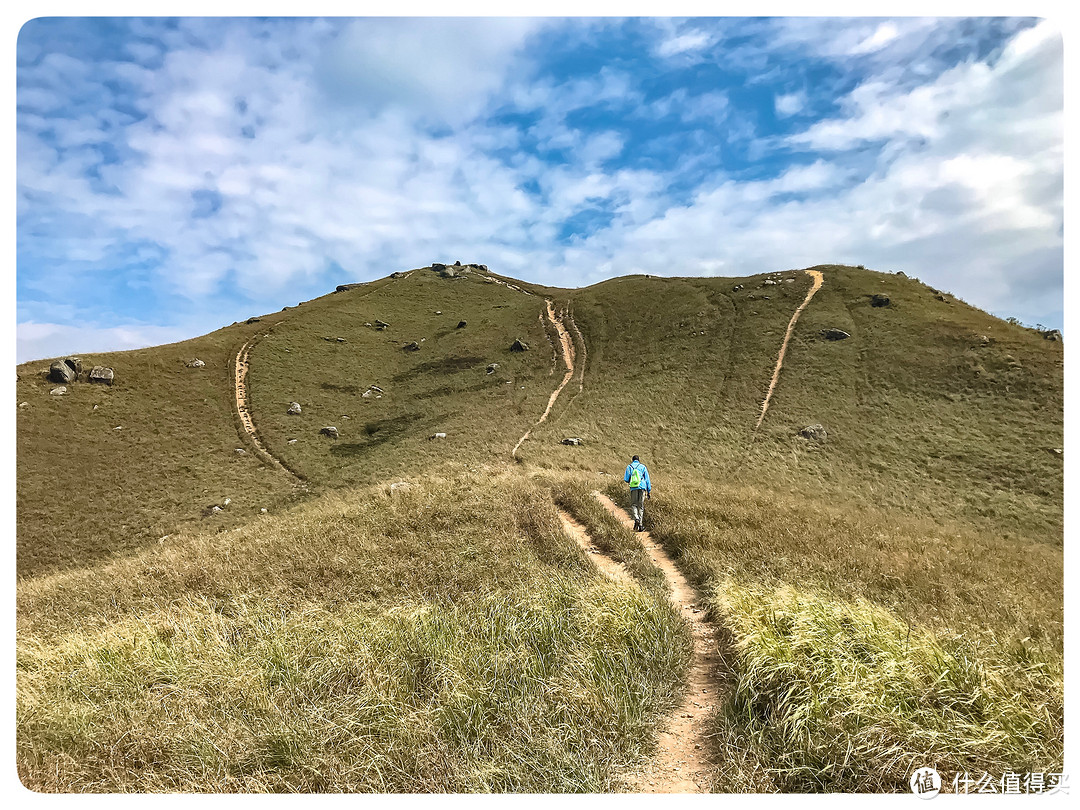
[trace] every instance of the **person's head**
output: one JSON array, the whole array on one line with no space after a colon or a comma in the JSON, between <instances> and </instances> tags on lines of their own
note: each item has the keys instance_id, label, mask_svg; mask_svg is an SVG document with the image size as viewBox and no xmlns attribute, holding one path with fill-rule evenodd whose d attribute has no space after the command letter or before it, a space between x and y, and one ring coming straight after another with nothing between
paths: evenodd
<instances>
[{"instance_id":1,"label":"person's head","mask_svg":"<svg viewBox=\"0 0 1080 810\"><path fill-rule=\"evenodd\" d=\"M639 456L635 454L632 458L632 461L639 461Z\"/></svg>"}]
</instances>

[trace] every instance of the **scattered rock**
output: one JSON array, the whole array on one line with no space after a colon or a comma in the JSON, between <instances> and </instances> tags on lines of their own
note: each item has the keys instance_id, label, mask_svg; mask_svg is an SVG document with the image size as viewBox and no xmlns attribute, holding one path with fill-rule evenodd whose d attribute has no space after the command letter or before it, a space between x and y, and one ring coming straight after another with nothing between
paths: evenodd
<instances>
[{"instance_id":1,"label":"scattered rock","mask_svg":"<svg viewBox=\"0 0 1080 810\"><path fill-rule=\"evenodd\" d=\"M741 284L737 284L739 285L735 285L732 289L733 292L737 292L743 289L743 285Z\"/></svg>"},{"instance_id":2,"label":"scattered rock","mask_svg":"<svg viewBox=\"0 0 1080 810\"><path fill-rule=\"evenodd\" d=\"M991 339L987 336L984 335L979 338L982 346L987 346L991 343Z\"/></svg>"},{"instance_id":3,"label":"scattered rock","mask_svg":"<svg viewBox=\"0 0 1080 810\"><path fill-rule=\"evenodd\" d=\"M247 319L245 323L250 324L256 323L261 321L261 317L249 317L251 318Z\"/></svg>"},{"instance_id":4,"label":"scattered rock","mask_svg":"<svg viewBox=\"0 0 1080 810\"><path fill-rule=\"evenodd\" d=\"M1042 333L1044 339L1052 341L1062 341L1062 333L1056 329L1052 329Z\"/></svg>"},{"instance_id":5,"label":"scattered rock","mask_svg":"<svg viewBox=\"0 0 1080 810\"><path fill-rule=\"evenodd\" d=\"M435 311L434 315L441 315L442 313L442 311Z\"/></svg>"},{"instance_id":6,"label":"scattered rock","mask_svg":"<svg viewBox=\"0 0 1080 810\"><path fill-rule=\"evenodd\" d=\"M390 485L390 495L404 494L407 493L413 489L413 485L408 482L395 482Z\"/></svg>"},{"instance_id":7,"label":"scattered rock","mask_svg":"<svg viewBox=\"0 0 1080 810\"><path fill-rule=\"evenodd\" d=\"M377 319L373 322L375 323L375 328L379 330L384 330L389 328L390 324L381 320Z\"/></svg>"},{"instance_id":8,"label":"scattered rock","mask_svg":"<svg viewBox=\"0 0 1080 810\"><path fill-rule=\"evenodd\" d=\"M210 511L213 513L218 513L222 511L221 507L217 505L213 505Z\"/></svg>"},{"instance_id":9,"label":"scattered rock","mask_svg":"<svg viewBox=\"0 0 1080 810\"><path fill-rule=\"evenodd\" d=\"M60 386L55 388L50 391L50 395L59 396L65 395L67 392L67 386Z\"/></svg>"},{"instance_id":10,"label":"scattered rock","mask_svg":"<svg viewBox=\"0 0 1080 810\"><path fill-rule=\"evenodd\" d=\"M528 351L529 349L528 345L520 339L516 339L510 348L510 351L519 352Z\"/></svg>"},{"instance_id":11,"label":"scattered rock","mask_svg":"<svg viewBox=\"0 0 1080 810\"><path fill-rule=\"evenodd\" d=\"M407 351L418 351L420 348L420 344L415 341L407 344L403 348Z\"/></svg>"},{"instance_id":12,"label":"scattered rock","mask_svg":"<svg viewBox=\"0 0 1080 810\"><path fill-rule=\"evenodd\" d=\"M836 341L846 339L850 337L850 334L842 330L835 328L821 330L821 335L826 339Z\"/></svg>"},{"instance_id":13,"label":"scattered rock","mask_svg":"<svg viewBox=\"0 0 1080 810\"><path fill-rule=\"evenodd\" d=\"M782 281L785 283L792 283L796 280L795 279L791 277L787 278L786 278Z\"/></svg>"},{"instance_id":14,"label":"scattered rock","mask_svg":"<svg viewBox=\"0 0 1080 810\"><path fill-rule=\"evenodd\" d=\"M1052 454L1059 456L1063 456L1063 448L1046 448L1046 450Z\"/></svg>"},{"instance_id":15,"label":"scattered rock","mask_svg":"<svg viewBox=\"0 0 1080 810\"><path fill-rule=\"evenodd\" d=\"M89 382L110 385L114 383L114 369L100 366L95 366L91 371L89 375Z\"/></svg>"},{"instance_id":16,"label":"scattered rock","mask_svg":"<svg viewBox=\"0 0 1080 810\"><path fill-rule=\"evenodd\" d=\"M225 498L223 502L223 507L227 507L231 502L231 498Z\"/></svg>"},{"instance_id":17,"label":"scattered rock","mask_svg":"<svg viewBox=\"0 0 1080 810\"><path fill-rule=\"evenodd\" d=\"M339 434L338 429L334 426L327 426L320 429L319 434L328 436L333 439L339 439Z\"/></svg>"},{"instance_id":18,"label":"scattered rock","mask_svg":"<svg viewBox=\"0 0 1080 810\"><path fill-rule=\"evenodd\" d=\"M771 279L767 279L763 282L763 286L772 286L777 284L776 280Z\"/></svg>"},{"instance_id":19,"label":"scattered rock","mask_svg":"<svg viewBox=\"0 0 1080 810\"><path fill-rule=\"evenodd\" d=\"M900 277L907 278L907 274L902 271L896 271L896 275Z\"/></svg>"},{"instance_id":20,"label":"scattered rock","mask_svg":"<svg viewBox=\"0 0 1080 810\"><path fill-rule=\"evenodd\" d=\"M391 278L395 279L399 279L404 278L408 276L408 272L404 271L397 271L391 274Z\"/></svg>"},{"instance_id":21,"label":"scattered rock","mask_svg":"<svg viewBox=\"0 0 1080 810\"><path fill-rule=\"evenodd\" d=\"M336 342L342 343L347 342L345 338L341 337L336 337Z\"/></svg>"},{"instance_id":22,"label":"scattered rock","mask_svg":"<svg viewBox=\"0 0 1080 810\"><path fill-rule=\"evenodd\" d=\"M363 286L363 283L348 283L348 284L337 285L335 292L342 292L359 287Z\"/></svg>"},{"instance_id":23,"label":"scattered rock","mask_svg":"<svg viewBox=\"0 0 1080 810\"><path fill-rule=\"evenodd\" d=\"M295 444L298 440L294 438L292 439L287 440L288 445L289 444Z\"/></svg>"},{"instance_id":24,"label":"scattered rock","mask_svg":"<svg viewBox=\"0 0 1080 810\"><path fill-rule=\"evenodd\" d=\"M460 260L456 260L454 264L455 267L460 267L461 265L461 264Z\"/></svg>"},{"instance_id":25,"label":"scattered rock","mask_svg":"<svg viewBox=\"0 0 1080 810\"><path fill-rule=\"evenodd\" d=\"M871 307L886 307L891 304L889 296L882 294L874 294L871 298Z\"/></svg>"},{"instance_id":26,"label":"scattered rock","mask_svg":"<svg viewBox=\"0 0 1080 810\"><path fill-rule=\"evenodd\" d=\"M205 362L200 359L196 358L185 365L189 368L201 368L205 366Z\"/></svg>"},{"instance_id":27,"label":"scattered rock","mask_svg":"<svg viewBox=\"0 0 1080 810\"><path fill-rule=\"evenodd\" d=\"M236 455L246 455L246 451L244 449L240 448L236 448L234 452L235 452Z\"/></svg>"},{"instance_id":28,"label":"scattered rock","mask_svg":"<svg viewBox=\"0 0 1080 810\"><path fill-rule=\"evenodd\" d=\"M50 366L48 377L51 382L66 384L75 381L77 375L74 369L63 360L56 360Z\"/></svg>"},{"instance_id":29,"label":"scattered rock","mask_svg":"<svg viewBox=\"0 0 1080 810\"><path fill-rule=\"evenodd\" d=\"M579 437L567 437L569 438L564 438L561 442L562 445L575 446L580 446L584 444L583 439Z\"/></svg>"},{"instance_id":30,"label":"scattered rock","mask_svg":"<svg viewBox=\"0 0 1080 810\"><path fill-rule=\"evenodd\" d=\"M459 329L465 328L467 325L467 321L463 320L458 323L456 328Z\"/></svg>"},{"instance_id":31,"label":"scattered rock","mask_svg":"<svg viewBox=\"0 0 1080 810\"><path fill-rule=\"evenodd\" d=\"M380 394L384 392L379 386L373 384L369 386L368 390L375 392L375 393Z\"/></svg>"},{"instance_id":32,"label":"scattered rock","mask_svg":"<svg viewBox=\"0 0 1080 810\"><path fill-rule=\"evenodd\" d=\"M268 509L264 507L260 509L260 514L266 514L268 513Z\"/></svg>"},{"instance_id":33,"label":"scattered rock","mask_svg":"<svg viewBox=\"0 0 1080 810\"><path fill-rule=\"evenodd\" d=\"M442 271L446 269L446 265L442 263L434 262L430 266L433 271L438 272Z\"/></svg>"},{"instance_id":34,"label":"scattered rock","mask_svg":"<svg viewBox=\"0 0 1080 810\"><path fill-rule=\"evenodd\" d=\"M942 302L948 302L948 299L942 294L935 294L935 299Z\"/></svg>"},{"instance_id":35,"label":"scattered rock","mask_svg":"<svg viewBox=\"0 0 1080 810\"><path fill-rule=\"evenodd\" d=\"M441 439L445 439L447 435L445 432L437 432L430 436L429 440Z\"/></svg>"},{"instance_id":36,"label":"scattered rock","mask_svg":"<svg viewBox=\"0 0 1080 810\"><path fill-rule=\"evenodd\" d=\"M491 363L486 367L486 371L489 375L495 372L499 367L499 363Z\"/></svg>"},{"instance_id":37,"label":"scattered rock","mask_svg":"<svg viewBox=\"0 0 1080 810\"><path fill-rule=\"evenodd\" d=\"M75 373L76 377L83 372L83 368L81 359L77 357L69 357L64 359L64 363Z\"/></svg>"},{"instance_id":38,"label":"scattered rock","mask_svg":"<svg viewBox=\"0 0 1080 810\"><path fill-rule=\"evenodd\" d=\"M297 402L292 402L289 406L287 410L287 414L292 415L298 415L302 413L301 405Z\"/></svg>"},{"instance_id":39,"label":"scattered rock","mask_svg":"<svg viewBox=\"0 0 1080 810\"><path fill-rule=\"evenodd\" d=\"M825 442L828 435L826 429L820 424L815 424L804 427L798 434L807 439L818 442Z\"/></svg>"},{"instance_id":40,"label":"scattered rock","mask_svg":"<svg viewBox=\"0 0 1080 810\"><path fill-rule=\"evenodd\" d=\"M19 408L27 407L29 403L25 402L21 402L23 403L19 403ZM95 408L97 407L96 405Z\"/></svg>"},{"instance_id":41,"label":"scattered rock","mask_svg":"<svg viewBox=\"0 0 1080 810\"><path fill-rule=\"evenodd\" d=\"M121 426L117 426L112 429L117 431L119 430L122 430L124 428Z\"/></svg>"}]
</instances>

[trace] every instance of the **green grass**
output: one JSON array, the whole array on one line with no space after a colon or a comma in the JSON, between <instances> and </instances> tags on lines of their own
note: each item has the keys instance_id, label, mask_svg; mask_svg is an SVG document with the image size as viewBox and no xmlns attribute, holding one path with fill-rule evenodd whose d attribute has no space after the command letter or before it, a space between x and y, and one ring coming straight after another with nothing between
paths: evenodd
<instances>
[{"instance_id":1,"label":"green grass","mask_svg":"<svg viewBox=\"0 0 1080 810\"><path fill-rule=\"evenodd\" d=\"M1063 754L1063 585L1061 551L1038 541L1020 543L875 510L854 513L843 507L743 487L673 484L653 497L645 525L708 597L711 618L729 630L737 686L717 720L716 737L722 754L717 790L848 791L860 792L903 791L913 768L932 764L947 772L1059 771ZM608 494L620 494L623 487L611 483Z\"/></svg>"},{"instance_id":2,"label":"green grass","mask_svg":"<svg viewBox=\"0 0 1080 810\"><path fill-rule=\"evenodd\" d=\"M1063 347L903 277L829 264L824 285L799 320L765 423L753 429L785 328L810 283L804 273L765 287L763 278L624 278L573 291L536 287L529 296L471 274L453 281L423 270L323 298L184 343L83 358L116 368L112 389L75 383L65 398L50 397L46 361L18 366L17 485L18 762L23 782L39 790L619 790L651 749L657 723L677 699L689 652L688 631L664 600L665 583L640 546L589 494L596 485L622 499L621 471L635 451L649 465L654 487L645 523L708 598L712 619L726 629L733 694L714 730L720 768L715 788L730 791L904 790L910 764L974 770L1052 770L1062 762L1063 474L1063 416ZM512 462L509 450L539 416L563 373L541 310L546 296L573 313L572 333L584 367ZM232 358L256 334L248 382L255 421L265 446L306 480L305 489L257 457L239 431L232 390ZM573 514L636 581L617 585L603 579L561 528L555 506ZM814 421L830 433L820 446L796 435ZM818 331L835 325L852 335L841 343L822 340ZM389 497L389 484L402 479L414 490ZM877 291L891 296L889 308L869 306ZM337 442L317 435L324 424L340 429ZM586 439L580 448L558 444L567 435ZM519 336L532 351L508 351Z\"/></svg>"},{"instance_id":3,"label":"green grass","mask_svg":"<svg viewBox=\"0 0 1080 810\"><path fill-rule=\"evenodd\" d=\"M516 477L415 481L413 491L390 498L381 492L334 495L229 534L227 543L203 533L183 538L167 551L147 552L102 567L36 579L21 589L18 633L17 760L23 784L40 791L617 791L648 753L656 723L676 702L689 658L687 629L666 600L632 582L616 583L599 576L562 529L544 489Z\"/></svg>"}]
</instances>

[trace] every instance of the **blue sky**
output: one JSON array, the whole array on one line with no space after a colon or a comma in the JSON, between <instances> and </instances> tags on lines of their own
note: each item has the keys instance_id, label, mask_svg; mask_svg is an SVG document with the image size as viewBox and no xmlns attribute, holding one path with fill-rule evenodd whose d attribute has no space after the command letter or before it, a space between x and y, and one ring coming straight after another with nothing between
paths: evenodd
<instances>
[{"instance_id":1,"label":"blue sky","mask_svg":"<svg viewBox=\"0 0 1080 810\"><path fill-rule=\"evenodd\" d=\"M17 360L144 346L186 338L359 281L442 260L480 261L499 272L547 284L576 287L626 273L733 276L833 262L904 271L996 314L1054 327L1063 326L1063 224L1062 41L1054 25L1031 18L382 19L47 19L26 23L17 45Z\"/></svg>"}]
</instances>

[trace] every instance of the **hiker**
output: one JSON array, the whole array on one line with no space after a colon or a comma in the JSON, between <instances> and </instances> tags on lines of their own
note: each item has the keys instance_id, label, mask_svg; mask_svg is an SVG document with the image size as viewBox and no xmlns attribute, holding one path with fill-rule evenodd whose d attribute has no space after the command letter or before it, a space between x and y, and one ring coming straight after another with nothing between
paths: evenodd
<instances>
[{"instance_id":1,"label":"hiker","mask_svg":"<svg viewBox=\"0 0 1080 810\"><path fill-rule=\"evenodd\" d=\"M646 497L651 499L651 484L648 471L645 465L640 462L638 455L633 455L632 460L625 471L624 480L630 487L630 502L631 514L634 520L634 531L643 531L644 501Z\"/></svg>"}]
</instances>

